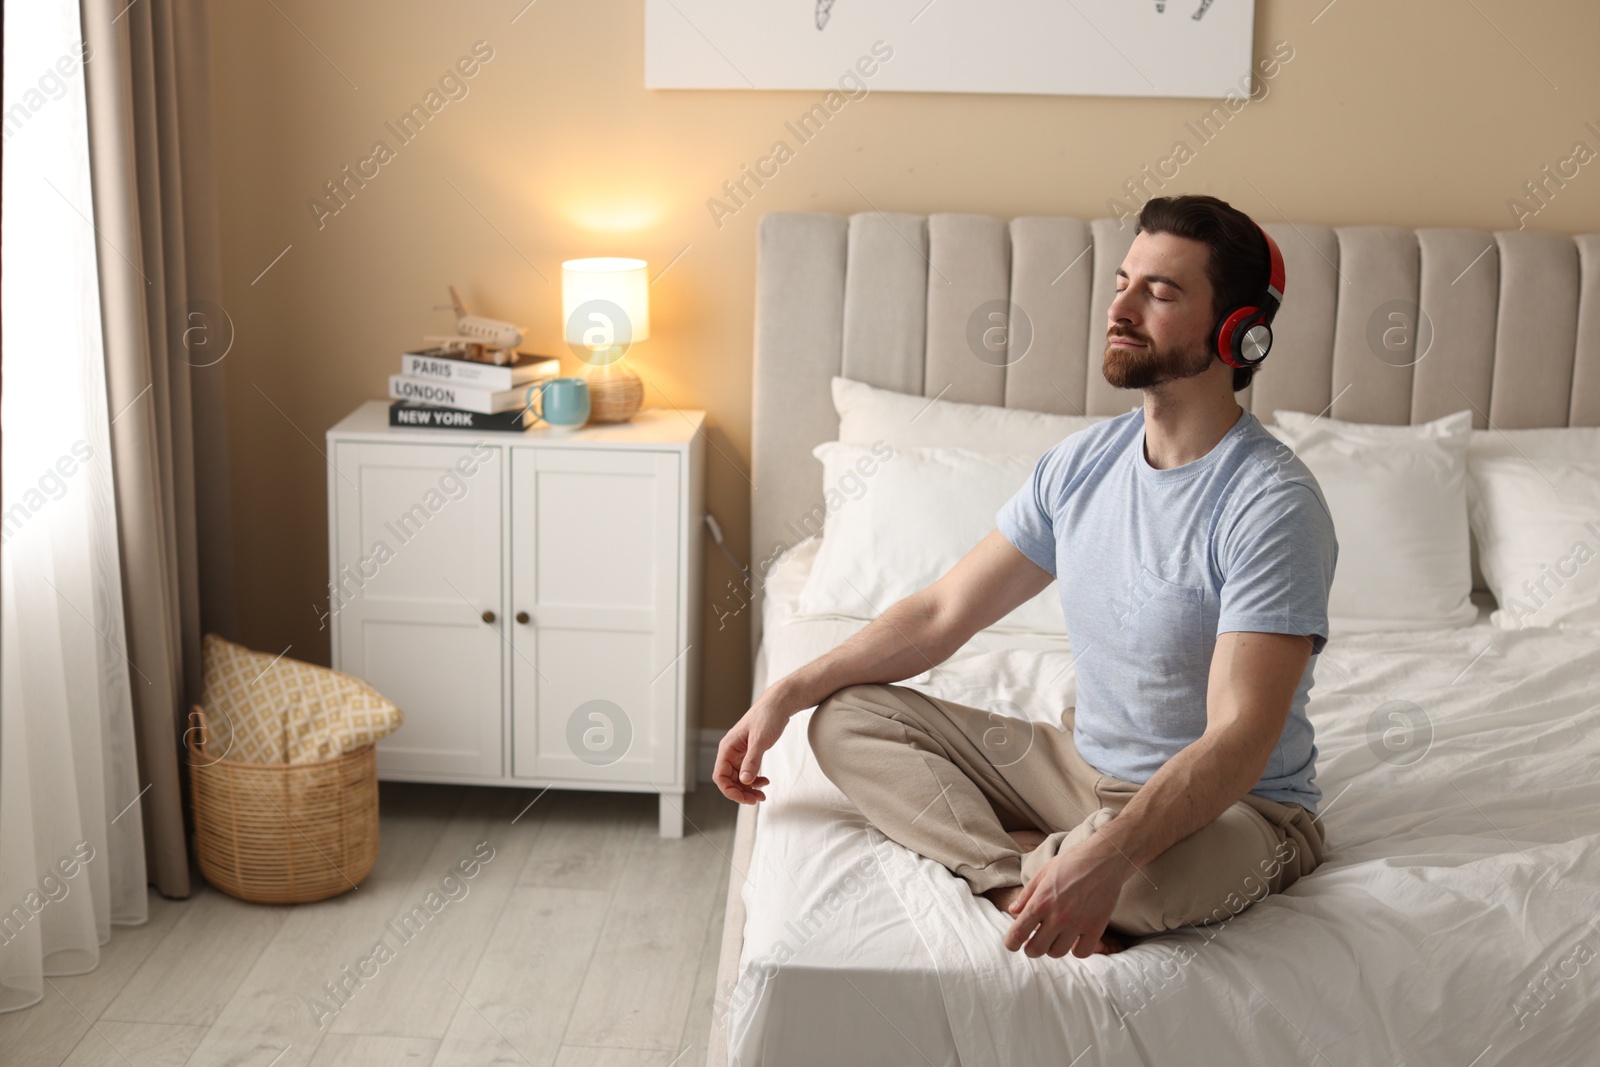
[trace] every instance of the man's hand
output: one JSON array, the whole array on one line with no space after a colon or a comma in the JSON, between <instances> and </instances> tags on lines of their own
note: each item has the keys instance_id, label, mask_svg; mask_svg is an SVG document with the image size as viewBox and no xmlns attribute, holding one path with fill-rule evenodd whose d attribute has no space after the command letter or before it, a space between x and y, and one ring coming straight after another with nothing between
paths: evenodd
<instances>
[{"instance_id":1,"label":"man's hand","mask_svg":"<svg viewBox=\"0 0 1600 1067\"><path fill-rule=\"evenodd\" d=\"M1070 952L1081 959L1093 954L1106 930L1124 883L1134 870L1133 863L1097 840L1098 834L1062 851L1037 871L1008 910L1018 917L1003 938L1007 950L1023 949L1028 956L1060 958Z\"/></svg>"},{"instance_id":2,"label":"man's hand","mask_svg":"<svg viewBox=\"0 0 1600 1067\"><path fill-rule=\"evenodd\" d=\"M761 789L769 780L759 777L762 756L776 743L791 716L804 708L816 707L831 694L853 683L890 683L910 678L949 658L978 631L994 623L1044 589L1054 577L995 531L991 532L939 580L897 602L834 649L774 683L720 742L713 780L725 796L739 803L753 803L766 799Z\"/></svg>"},{"instance_id":3,"label":"man's hand","mask_svg":"<svg viewBox=\"0 0 1600 1067\"><path fill-rule=\"evenodd\" d=\"M744 714L736 725L728 731L720 742L713 776L714 782L726 797L737 802L753 804L766 798L760 787L770 783L767 778L759 776L762 757L779 739L790 717L764 697Z\"/></svg>"}]
</instances>

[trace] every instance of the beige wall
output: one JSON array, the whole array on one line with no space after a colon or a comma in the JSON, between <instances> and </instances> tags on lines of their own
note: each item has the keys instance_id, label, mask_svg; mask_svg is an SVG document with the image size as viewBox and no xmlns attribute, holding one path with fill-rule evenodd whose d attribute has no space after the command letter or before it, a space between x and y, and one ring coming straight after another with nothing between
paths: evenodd
<instances>
[{"instance_id":1,"label":"beige wall","mask_svg":"<svg viewBox=\"0 0 1600 1067\"><path fill-rule=\"evenodd\" d=\"M454 281L477 311L527 324L532 350L561 355L565 372L579 367L560 339L559 262L569 257L614 254L645 257L656 271L688 249L652 290L653 338L629 356L649 384L646 403L708 410L708 501L736 555L748 560L751 346L756 219L774 210L1036 213L1102 217L1125 181L1170 155L1180 138L1195 152L1164 191L1217 194L1260 218L1343 224L1516 226L1508 201L1582 142L1600 153L1599 63L1600 7L1581 0L1527 4L1488 0L1258 2L1255 56L1293 55L1208 145L1189 132L1215 101L874 93L847 106L737 213L717 226L705 202L762 155L822 93L644 91L642 0L539 0L511 24L523 0L319 4L298 0L269 4L214 0L212 14L226 305L238 333L227 363L241 638L253 646L327 663L329 643L317 620L327 595L323 431L364 398L382 396L401 349L449 323L433 306ZM455 100L320 229L307 203L346 164L355 165L394 120L480 39L494 52ZM746 619L722 629L704 609L705 726L728 726L746 707L750 681ZM1600 161L1586 165L1526 225L1563 232L1600 231ZM738 574L707 542L706 602Z\"/></svg>"}]
</instances>

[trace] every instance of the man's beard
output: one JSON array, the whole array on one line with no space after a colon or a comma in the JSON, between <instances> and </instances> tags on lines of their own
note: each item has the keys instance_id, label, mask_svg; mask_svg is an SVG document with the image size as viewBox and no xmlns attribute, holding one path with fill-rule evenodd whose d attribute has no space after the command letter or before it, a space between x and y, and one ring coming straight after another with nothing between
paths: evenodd
<instances>
[{"instance_id":1,"label":"man's beard","mask_svg":"<svg viewBox=\"0 0 1600 1067\"><path fill-rule=\"evenodd\" d=\"M1172 381L1193 377L1205 372L1211 365L1211 356L1203 342L1193 351L1182 351L1159 348L1147 337L1125 329L1116 329L1109 337L1123 337L1144 344L1143 349L1112 345L1109 338L1103 360L1103 375L1114 388L1146 389Z\"/></svg>"}]
</instances>

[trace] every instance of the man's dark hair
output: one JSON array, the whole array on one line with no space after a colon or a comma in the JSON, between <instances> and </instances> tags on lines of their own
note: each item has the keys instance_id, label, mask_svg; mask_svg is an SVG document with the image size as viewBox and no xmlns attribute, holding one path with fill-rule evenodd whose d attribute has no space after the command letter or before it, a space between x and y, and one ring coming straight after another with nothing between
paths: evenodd
<instances>
[{"instance_id":1,"label":"man's dark hair","mask_svg":"<svg viewBox=\"0 0 1600 1067\"><path fill-rule=\"evenodd\" d=\"M1226 312L1241 305L1258 305L1269 279L1270 260L1266 245L1254 220L1225 202L1207 194L1149 199L1140 210L1136 232L1164 233L1205 243L1210 251L1205 272L1213 290L1213 328ZM1237 392L1249 386L1256 368L1233 368L1233 390ZM1215 356L1214 337L1208 332L1207 349Z\"/></svg>"}]
</instances>

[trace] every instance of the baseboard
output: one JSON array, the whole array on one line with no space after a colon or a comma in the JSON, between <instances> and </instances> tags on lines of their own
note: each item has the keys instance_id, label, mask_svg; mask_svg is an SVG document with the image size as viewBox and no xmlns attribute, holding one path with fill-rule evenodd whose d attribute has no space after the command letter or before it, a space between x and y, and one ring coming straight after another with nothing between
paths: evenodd
<instances>
[{"instance_id":1,"label":"baseboard","mask_svg":"<svg viewBox=\"0 0 1600 1067\"><path fill-rule=\"evenodd\" d=\"M726 730L706 728L699 730L695 765L697 782L711 783L719 744Z\"/></svg>"}]
</instances>

